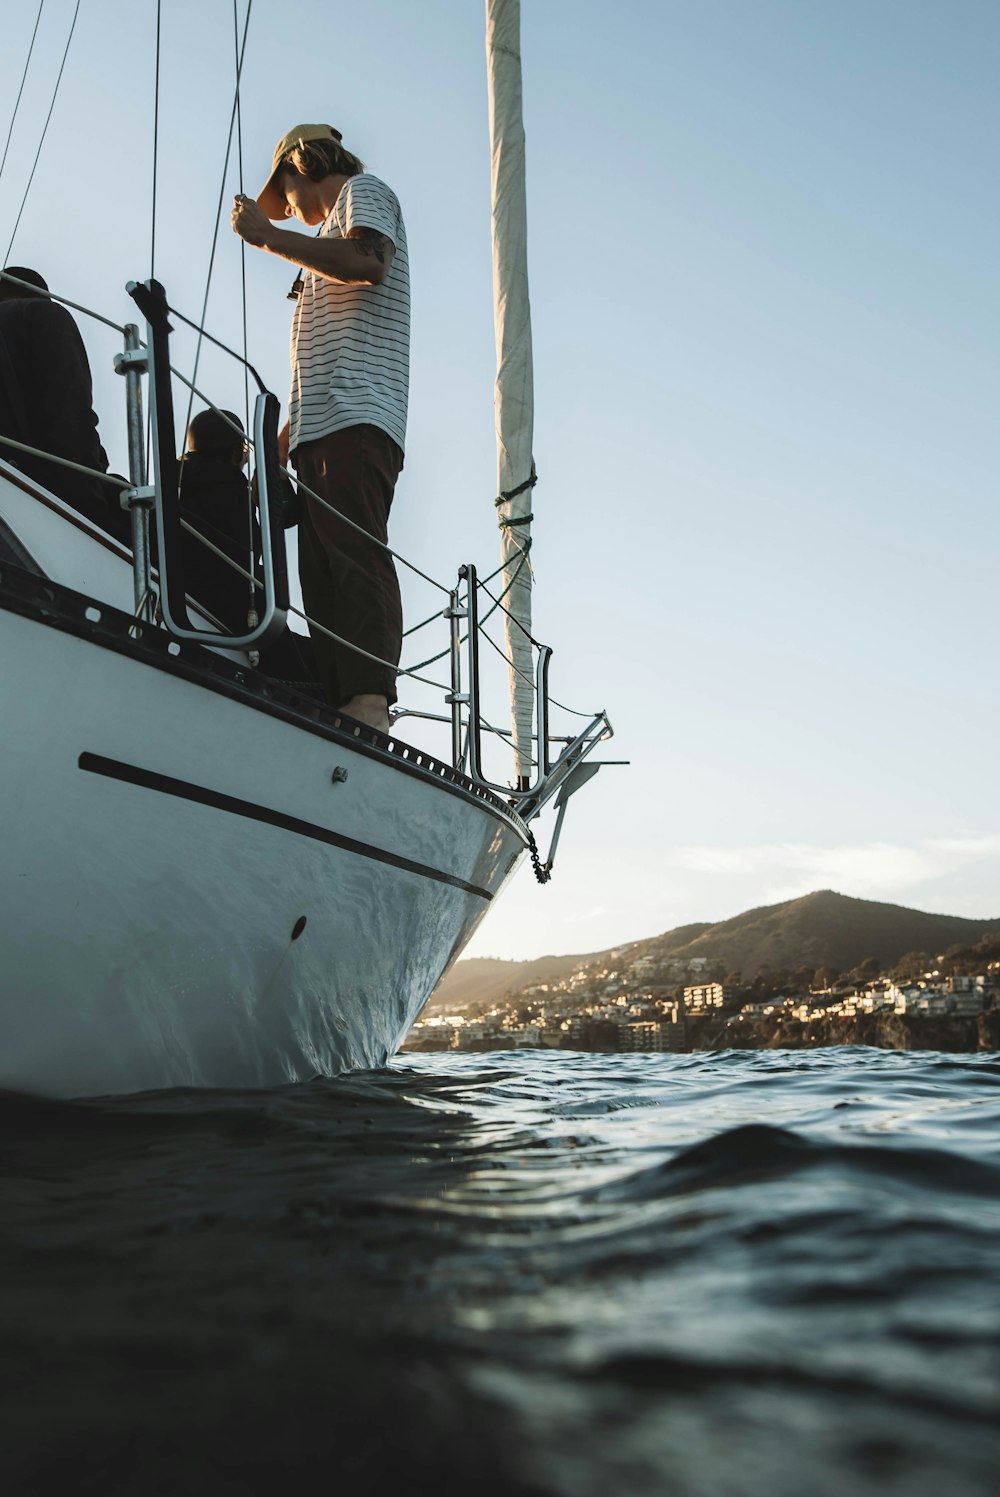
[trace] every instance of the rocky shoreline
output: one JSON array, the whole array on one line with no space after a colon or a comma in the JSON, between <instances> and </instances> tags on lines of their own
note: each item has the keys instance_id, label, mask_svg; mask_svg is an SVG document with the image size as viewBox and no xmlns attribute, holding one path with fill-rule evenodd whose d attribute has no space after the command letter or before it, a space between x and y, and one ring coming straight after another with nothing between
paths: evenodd
<instances>
[{"instance_id":1,"label":"rocky shoreline","mask_svg":"<svg viewBox=\"0 0 1000 1497\"><path fill-rule=\"evenodd\" d=\"M955 1054L1000 1052L1000 1004L975 1015L910 1015L884 1010L850 1016L831 1014L804 1022L786 1013L746 1018L736 1025L720 1013L689 1017L672 1031L672 1042L661 1049L681 1053L766 1049L813 1049L838 1046L859 1046L906 1051L924 1050ZM441 1034L425 1034L419 1039L412 1038L403 1049L412 1053L451 1050L486 1053L514 1048L560 1049L595 1053L623 1053L622 1032L611 1024L592 1024L573 1038L562 1034L555 1045L540 1037L526 1044L523 1037L512 1032L484 1037L445 1040Z\"/></svg>"},{"instance_id":2,"label":"rocky shoreline","mask_svg":"<svg viewBox=\"0 0 1000 1497\"><path fill-rule=\"evenodd\" d=\"M805 1023L787 1015L747 1019L735 1026L709 1017L688 1020L687 1050L760 1049L807 1049L843 1045L861 1045L898 1050L935 1050L947 1053L970 1053L1000 1051L1000 1008L993 1007L975 1016L920 1016L883 1011L851 1017L832 1015Z\"/></svg>"}]
</instances>

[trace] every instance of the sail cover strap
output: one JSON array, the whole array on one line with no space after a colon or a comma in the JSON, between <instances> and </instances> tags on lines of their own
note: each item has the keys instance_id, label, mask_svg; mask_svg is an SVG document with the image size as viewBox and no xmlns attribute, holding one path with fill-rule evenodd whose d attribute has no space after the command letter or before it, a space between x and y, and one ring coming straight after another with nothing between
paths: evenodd
<instances>
[{"instance_id":1,"label":"sail cover strap","mask_svg":"<svg viewBox=\"0 0 1000 1497\"><path fill-rule=\"evenodd\" d=\"M520 0L486 0L486 42L491 140L492 222L494 313L497 360L495 411L498 462L498 483L504 587L509 615L505 620L516 775L526 785L532 776L533 666L531 647L531 569L525 562L530 543L531 491L534 483L533 444L533 378L530 309L528 292L525 163L520 51Z\"/></svg>"}]
</instances>

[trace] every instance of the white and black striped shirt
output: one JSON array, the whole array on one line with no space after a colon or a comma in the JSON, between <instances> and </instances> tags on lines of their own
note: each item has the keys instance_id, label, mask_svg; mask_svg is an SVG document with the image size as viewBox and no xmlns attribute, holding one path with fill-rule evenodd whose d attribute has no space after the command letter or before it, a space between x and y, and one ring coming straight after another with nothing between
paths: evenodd
<instances>
[{"instance_id":1,"label":"white and black striped shirt","mask_svg":"<svg viewBox=\"0 0 1000 1497\"><path fill-rule=\"evenodd\" d=\"M402 450L405 443L409 366L410 287L406 235L398 198L383 181L367 173L348 179L320 231L320 237L342 238L358 227L384 234L395 247L388 274L380 285L333 282L316 273L305 270L291 331L290 448L358 424L373 424L388 433Z\"/></svg>"}]
</instances>

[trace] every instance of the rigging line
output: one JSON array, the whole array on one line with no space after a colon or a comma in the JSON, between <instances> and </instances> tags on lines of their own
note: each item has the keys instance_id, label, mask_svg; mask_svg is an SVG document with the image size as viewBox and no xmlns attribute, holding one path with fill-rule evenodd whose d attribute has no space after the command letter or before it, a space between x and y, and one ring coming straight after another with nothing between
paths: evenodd
<instances>
[{"instance_id":1,"label":"rigging line","mask_svg":"<svg viewBox=\"0 0 1000 1497\"><path fill-rule=\"evenodd\" d=\"M155 44L154 94L153 148L151 197L150 281L154 278L155 270L156 220L158 173L158 146L159 124L161 43L161 0L157 0ZM148 470L151 457L151 438L152 406L148 405L146 413L145 462Z\"/></svg>"},{"instance_id":2,"label":"rigging line","mask_svg":"<svg viewBox=\"0 0 1000 1497\"><path fill-rule=\"evenodd\" d=\"M84 474L101 482L109 484L123 491L129 489L133 486L130 481L110 473L102 473L101 471L65 458L53 453L18 441L0 434L0 446L9 447L31 456L39 457L50 463Z\"/></svg>"},{"instance_id":3,"label":"rigging line","mask_svg":"<svg viewBox=\"0 0 1000 1497\"><path fill-rule=\"evenodd\" d=\"M508 668L534 689L535 683L521 670L514 663L501 646L497 644L487 632L480 626L480 634L504 660ZM577 717L589 719L595 717L594 713L569 708L549 695L548 700L550 705ZM533 645L538 643L532 640Z\"/></svg>"},{"instance_id":4,"label":"rigging line","mask_svg":"<svg viewBox=\"0 0 1000 1497\"><path fill-rule=\"evenodd\" d=\"M419 623L403 631L403 636L404 639L413 634L418 632L429 624L442 618L442 611L439 609Z\"/></svg>"},{"instance_id":5,"label":"rigging line","mask_svg":"<svg viewBox=\"0 0 1000 1497\"><path fill-rule=\"evenodd\" d=\"M501 657L505 662L508 668L534 689L535 683L521 670L506 653L502 646L498 645L480 624L480 631L481 635ZM585 712L569 708L549 695L548 701L550 705L577 717L591 719L597 714L590 712Z\"/></svg>"},{"instance_id":6,"label":"rigging line","mask_svg":"<svg viewBox=\"0 0 1000 1497\"><path fill-rule=\"evenodd\" d=\"M498 737L502 737L509 740L512 736L511 730L501 729L497 728L489 723L480 715L480 730L484 729ZM538 768L538 759L529 756L529 763L532 768Z\"/></svg>"},{"instance_id":7,"label":"rigging line","mask_svg":"<svg viewBox=\"0 0 1000 1497\"><path fill-rule=\"evenodd\" d=\"M492 639L483 627L499 606L506 613L502 600L515 584L518 574L527 561L527 553L522 553L509 582L500 595L500 599L494 599L487 589L483 587L493 602L493 606L482 617L479 622L480 631L489 644L501 655L508 667L512 670L523 680L534 688L534 684L526 674L517 667L507 655L505 650ZM593 717L593 713L570 708L550 696L549 703L563 711L577 717L589 719ZM438 662L450 653L450 646L441 652L418 663L411 671L421 670ZM441 617L441 613L436 613L418 625L404 633L404 638L436 619ZM486 580L491 580L498 572L503 570L503 564ZM461 643L465 643L469 637L465 634L461 636ZM532 644L537 644L529 634ZM405 670L398 674L409 674ZM484 586L481 580L479 585Z\"/></svg>"},{"instance_id":8,"label":"rigging line","mask_svg":"<svg viewBox=\"0 0 1000 1497\"><path fill-rule=\"evenodd\" d=\"M414 668L418 670L435 663L450 654L450 645L443 650L417 664ZM404 632L403 639L409 635L416 632L431 622L443 616L441 612L437 612L419 624ZM501 600L514 585L518 574L524 563L525 557L518 564L504 592L500 594ZM479 625L481 629L496 610L499 605L499 600L479 619ZM468 633L460 635L459 644L467 643Z\"/></svg>"},{"instance_id":9,"label":"rigging line","mask_svg":"<svg viewBox=\"0 0 1000 1497\"><path fill-rule=\"evenodd\" d=\"M193 373L191 377L191 385L196 381L202 342L203 328L206 316L224 196L234 129L239 102L239 90L253 0L249 0L246 15L236 74L236 84L230 123L223 171L215 219L211 251L196 347ZM193 393L189 398L185 429L190 425Z\"/></svg>"},{"instance_id":10,"label":"rigging line","mask_svg":"<svg viewBox=\"0 0 1000 1497\"><path fill-rule=\"evenodd\" d=\"M259 374L252 365L242 359L239 353L208 332L204 325L200 325L187 317L172 305L166 305L166 310L169 315L174 316L215 346L242 364L254 379L261 393L268 393L266 388ZM184 376L179 376L190 388L194 389L193 378L189 380ZM178 373L172 367L172 372Z\"/></svg>"},{"instance_id":11,"label":"rigging line","mask_svg":"<svg viewBox=\"0 0 1000 1497\"><path fill-rule=\"evenodd\" d=\"M240 238L241 290L241 302L244 388L244 429L247 434L250 430L248 354L246 276L246 243ZM235 87L236 103L238 177L239 192L242 197L244 191L243 172L242 121L239 72L240 56L238 14L238 0L233 0L234 46L234 61L236 68L236 83ZM248 507L248 522L251 556L255 552L254 521L253 504ZM251 587L250 608L254 610L255 600L254 593Z\"/></svg>"},{"instance_id":12,"label":"rigging line","mask_svg":"<svg viewBox=\"0 0 1000 1497\"><path fill-rule=\"evenodd\" d=\"M21 100L44 5L44 0L40 0L39 6L19 89L15 103L7 138L0 167L0 177L2 177Z\"/></svg>"},{"instance_id":13,"label":"rigging line","mask_svg":"<svg viewBox=\"0 0 1000 1497\"><path fill-rule=\"evenodd\" d=\"M404 631L403 638L418 632L429 624L440 619L442 615L441 611L437 611L419 623ZM509 583L500 596L504 598L513 586L520 571L526 559L526 554L522 553ZM503 562L497 568L484 579L480 579L480 585L493 580L501 572L505 569L507 563ZM491 616L497 605L494 603L494 607L487 612L480 621L481 623ZM462 636L463 640L468 636Z\"/></svg>"},{"instance_id":14,"label":"rigging line","mask_svg":"<svg viewBox=\"0 0 1000 1497\"><path fill-rule=\"evenodd\" d=\"M417 663L418 664L410 669L417 670L422 669L439 661L452 653L450 645L435 655ZM468 636L462 636L460 642L465 643Z\"/></svg>"},{"instance_id":15,"label":"rigging line","mask_svg":"<svg viewBox=\"0 0 1000 1497\"><path fill-rule=\"evenodd\" d=\"M495 642L485 630L480 629L481 636L501 657L512 672L523 680L533 689L535 684L506 654L503 648Z\"/></svg>"},{"instance_id":16,"label":"rigging line","mask_svg":"<svg viewBox=\"0 0 1000 1497\"><path fill-rule=\"evenodd\" d=\"M325 635L336 643L370 661L389 668L399 676L407 676L430 686L443 693L451 690L449 685L416 674L412 671L402 670L390 662L372 654L320 624L294 605L290 605L287 611L308 622L311 633L314 629Z\"/></svg>"},{"instance_id":17,"label":"rigging line","mask_svg":"<svg viewBox=\"0 0 1000 1497\"><path fill-rule=\"evenodd\" d=\"M156 220L158 171L158 146L160 91L161 31L161 0L157 0L156 19L153 143L150 266L150 278L154 278L155 270Z\"/></svg>"},{"instance_id":18,"label":"rigging line","mask_svg":"<svg viewBox=\"0 0 1000 1497\"><path fill-rule=\"evenodd\" d=\"M291 479L296 485L297 489L306 494L353 530L367 539L447 596L451 589L422 570L388 545L356 523L311 489L299 478L290 473L285 466L278 469L282 476ZM170 305L167 310L181 321L198 332L199 340L203 337L239 361L241 355L208 333L206 329L189 319L174 306ZM179 377L192 393L188 407L188 424L194 393L207 400L194 383L194 374L190 380L171 365L171 372ZM266 393L266 388L253 366L246 362L246 367L257 382L261 393ZM503 570L504 563L497 571Z\"/></svg>"},{"instance_id":19,"label":"rigging line","mask_svg":"<svg viewBox=\"0 0 1000 1497\"><path fill-rule=\"evenodd\" d=\"M70 307L124 335L125 327L83 305L50 291L42 291L32 283L24 281L5 270L0 272L0 281L7 281L13 284L31 291L38 297L44 297L61 305Z\"/></svg>"},{"instance_id":20,"label":"rigging line","mask_svg":"<svg viewBox=\"0 0 1000 1497\"><path fill-rule=\"evenodd\" d=\"M81 0L77 0L67 40L47 116L41 134L31 171L4 260L4 264L8 262L16 235L32 184L58 94L65 65L78 17Z\"/></svg>"},{"instance_id":21,"label":"rigging line","mask_svg":"<svg viewBox=\"0 0 1000 1497\"><path fill-rule=\"evenodd\" d=\"M495 605L500 607L507 616L521 631L532 645L540 648L540 642L536 640L524 626L499 599L494 598L492 593L481 582L480 585L487 596L491 598ZM522 553L522 561L518 565L518 571L527 559L526 553ZM501 596L501 599L510 590L509 586ZM512 587L515 578L510 581Z\"/></svg>"},{"instance_id":22,"label":"rigging line","mask_svg":"<svg viewBox=\"0 0 1000 1497\"><path fill-rule=\"evenodd\" d=\"M416 674L414 670L403 670L335 633L293 605L286 610L301 618L309 625L310 631L318 631L336 643L368 660L390 669L400 676L407 676L444 692L450 691L450 685ZM250 583L253 589L263 590L265 584L218 547L189 522L181 517L181 527L210 552Z\"/></svg>"},{"instance_id":23,"label":"rigging line","mask_svg":"<svg viewBox=\"0 0 1000 1497\"><path fill-rule=\"evenodd\" d=\"M404 631L403 638L417 632L428 624L442 617L440 610L431 615L420 623ZM504 597L513 585L520 570L526 559L526 552L520 552L521 558L518 562L510 582L500 597ZM479 579L480 585L490 582L502 572L509 563L503 561L494 570L484 578ZM490 617L488 613L485 617Z\"/></svg>"},{"instance_id":24,"label":"rigging line","mask_svg":"<svg viewBox=\"0 0 1000 1497\"><path fill-rule=\"evenodd\" d=\"M239 194L243 195L244 188L243 165L242 120L240 89L240 55L238 25L238 0L233 0L234 42L234 59L236 67L236 115L237 137L238 179ZM249 391L246 367L248 359L246 283L246 243L240 238L241 266L242 323L245 393L245 412L247 429L249 429Z\"/></svg>"},{"instance_id":25,"label":"rigging line","mask_svg":"<svg viewBox=\"0 0 1000 1497\"><path fill-rule=\"evenodd\" d=\"M338 519L414 573L446 595L450 595L451 589L439 582L393 549L385 542L373 535L336 508L296 476L293 480L298 491L305 494ZM294 476L285 468L279 467L279 474L290 479Z\"/></svg>"},{"instance_id":26,"label":"rigging line","mask_svg":"<svg viewBox=\"0 0 1000 1497\"><path fill-rule=\"evenodd\" d=\"M579 709L571 709L550 696L548 703L571 715L582 718L592 719L602 715L597 713L580 711Z\"/></svg>"}]
</instances>

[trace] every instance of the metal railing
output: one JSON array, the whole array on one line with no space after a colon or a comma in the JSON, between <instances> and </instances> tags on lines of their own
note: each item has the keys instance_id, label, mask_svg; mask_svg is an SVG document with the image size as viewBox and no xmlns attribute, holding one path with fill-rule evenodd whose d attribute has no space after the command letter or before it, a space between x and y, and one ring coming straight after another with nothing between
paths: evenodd
<instances>
[{"instance_id":1,"label":"metal railing","mask_svg":"<svg viewBox=\"0 0 1000 1497\"><path fill-rule=\"evenodd\" d=\"M0 276L116 329L124 339L124 350L115 356L114 367L125 379L129 482L0 436L1 444L86 473L121 490L121 505L130 512L136 618L159 624L176 639L228 650L247 651L276 637L290 612L305 621L311 634L323 634L342 647L442 694L445 714L403 705L392 716L439 722L450 727L450 756L454 768L485 788L504 796L527 819L561 791L555 842L567 798L577 786L574 776L584 759L614 731L605 712L581 713L553 701L548 683L551 649L534 641L535 777L530 785L512 786L487 775L483 737L509 743L512 729L494 726L484 715L484 674L480 646L484 639L512 670L511 659L485 628L486 620L502 609L512 582L496 597L488 589L503 567L480 579L474 564L462 565L455 586L447 586L369 532L279 465L276 437L277 402L244 359L221 343L217 345L250 370L259 386L252 439L169 361L169 316L175 315L158 283L130 284L129 290L148 320L145 341L134 324L119 325L86 307L0 272ZM288 600L284 537L273 499L279 480L294 479L297 489L442 594L446 603L406 631L405 639L441 620L448 626L445 647L411 667L381 659L312 619ZM219 415L254 452L262 577L224 552L180 513L171 388L175 377ZM263 600L256 622L239 633L193 627L186 611L191 601L213 622L210 600L192 599L186 587L179 539L183 531L244 579ZM550 725L553 706L585 720L580 732L553 736ZM148 481L142 375L148 377L153 481ZM447 682L422 674L426 667L448 658ZM155 584L149 526L155 516L158 546ZM481 611L481 593L490 605Z\"/></svg>"}]
</instances>

